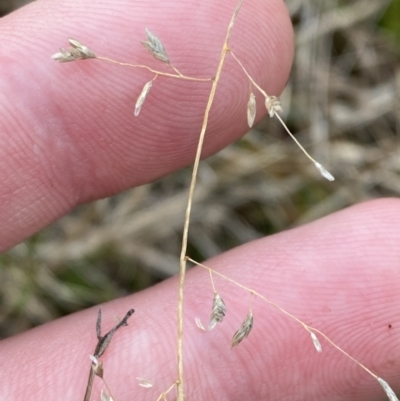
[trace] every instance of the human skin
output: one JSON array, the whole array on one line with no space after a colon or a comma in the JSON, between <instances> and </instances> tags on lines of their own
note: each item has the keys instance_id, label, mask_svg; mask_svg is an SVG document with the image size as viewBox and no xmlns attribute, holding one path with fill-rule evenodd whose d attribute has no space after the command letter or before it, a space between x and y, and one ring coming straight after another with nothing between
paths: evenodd
<instances>
[{"instance_id":1,"label":"human skin","mask_svg":"<svg viewBox=\"0 0 400 401\"><path fill-rule=\"evenodd\" d=\"M210 84L191 83L158 77L138 119L133 116L133 105L144 83L153 77L148 72L123 68L94 60L59 65L49 58L72 35L101 55L163 68L139 45L147 26L162 39L174 64L187 75L206 77L214 75L227 25L236 1L213 2L175 1L162 2L38 1L0 21L0 168L3 179L0 188L0 249L5 250L57 219L77 205L148 182L192 163ZM259 292L324 333L399 391L400 331L400 202L392 198L363 203L302 227L249 243L205 263ZM224 322L211 332L201 332L194 323L196 316L207 322L213 293L206 270L195 268L189 272L186 287L184 356L185 390L188 400L353 400L376 400L385 397L376 380L321 339L323 353L317 354L306 330L253 296L254 330L237 348L230 350L230 339L249 310L249 295L216 277L216 284L229 309ZM172 278L153 288L103 305L104 331L115 325L115 315L122 317L131 307L136 310L128 325L117 332L104 357L105 375L116 401L154 399L176 379L176 326L177 278ZM91 308L0 342L0 400L82 400L90 364L88 355L94 351L97 308ZM245 2L232 34L232 50L247 63L254 78L272 95L279 95L288 79L294 44L290 21L282 1ZM247 81L232 59L228 59L210 118L204 156L214 153L246 133L246 119L242 112L248 96ZM154 381L154 387L148 390L138 386L136 376ZM97 386L91 399L99 399Z\"/></svg>"}]
</instances>

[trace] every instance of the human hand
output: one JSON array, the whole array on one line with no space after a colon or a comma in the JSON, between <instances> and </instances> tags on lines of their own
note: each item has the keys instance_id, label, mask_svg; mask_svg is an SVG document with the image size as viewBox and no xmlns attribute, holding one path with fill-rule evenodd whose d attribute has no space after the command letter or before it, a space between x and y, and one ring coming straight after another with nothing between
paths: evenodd
<instances>
[{"instance_id":1,"label":"human hand","mask_svg":"<svg viewBox=\"0 0 400 401\"><path fill-rule=\"evenodd\" d=\"M142 61L150 61L137 39L143 38L144 26L152 27L168 47L175 64L192 76L213 76L226 27L236 1L227 1L220 5L190 3L143 3L61 2L39 1L2 20L0 118L2 184L0 211L0 249L7 249L79 204L150 181L192 162L209 86L164 80L147 100L139 118L134 119L132 106L145 81L146 73L93 62L58 65L48 58L70 36L75 36L99 53L126 60L127 52ZM376 373L393 384L400 364L400 349L396 318L400 308L398 296L400 217L398 200L382 200L361 205L333 215L312 224L243 246L209 261L208 265L260 292L327 334ZM280 399L375 399L383 395L376 381L326 344L321 355L317 354L303 329L260 302L254 302L255 327L246 341L231 352L230 339L248 310L236 288L223 284L224 297L232 317L210 333L201 333L194 324L194 317L209 316L210 286L204 271L193 269L188 276L185 312L185 389L188 399L251 400ZM176 278L151 289L103 306L104 326L115 324L108 316L122 315L132 307L136 309L128 328L121 330L104 355L105 375L117 401L132 399L154 399L176 379ZM0 342L0 395L8 400L56 398L66 400L83 398L90 362L88 358L96 342L94 328L97 310L89 309ZM288 17L281 1L246 3L231 40L236 53L252 65L254 77L272 94L279 94L287 80L292 54L292 34ZM228 65L211 116L204 154L211 154L242 135L246 131L245 118L235 111L247 101L241 71ZM136 376L152 379L156 385L151 390L137 386ZM191 58L180 50L184 41L193 52Z\"/></svg>"}]
</instances>

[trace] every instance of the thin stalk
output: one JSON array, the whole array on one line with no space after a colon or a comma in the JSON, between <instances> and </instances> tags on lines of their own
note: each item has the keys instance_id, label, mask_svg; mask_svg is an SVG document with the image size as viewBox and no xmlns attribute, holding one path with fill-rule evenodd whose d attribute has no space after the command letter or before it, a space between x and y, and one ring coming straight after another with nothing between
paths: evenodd
<instances>
[{"instance_id":1,"label":"thin stalk","mask_svg":"<svg viewBox=\"0 0 400 401\"><path fill-rule=\"evenodd\" d=\"M112 339L115 332L123 326L127 326L129 317L134 313L134 309L130 309L126 314L123 319L106 334L103 337L101 334L101 323L102 313L100 308L98 312L98 315L96 323L96 333L98 341L93 355L94 359L98 361L100 357L104 354ZM90 398L94 380L96 373L93 362L92 363L85 392L84 401L90 401ZM111 395L110 391L107 384L103 379L109 393ZM101 377L102 379L102 372Z\"/></svg>"},{"instance_id":2,"label":"thin stalk","mask_svg":"<svg viewBox=\"0 0 400 401\"><path fill-rule=\"evenodd\" d=\"M274 114L282 125L286 131L302 151L314 164L318 163L305 149L297 139L291 132L286 125L280 116L276 111ZM240 66L245 74L249 80L262 94L265 98L269 98L270 97L254 80L248 72L241 61L237 58L233 52L231 52L231 55Z\"/></svg>"},{"instance_id":3,"label":"thin stalk","mask_svg":"<svg viewBox=\"0 0 400 401\"><path fill-rule=\"evenodd\" d=\"M328 171L317 161L309 154L297 139L292 133L282 119L278 112L274 110L273 114L279 121L285 130L309 160L313 162L315 166L323 177L330 181L334 181L334 176ZM231 55L236 61L242 69L245 74L248 78L251 84L253 84L260 92L264 96L266 100L273 98L267 94L254 80L248 72L241 61L240 61L231 50Z\"/></svg>"},{"instance_id":4,"label":"thin stalk","mask_svg":"<svg viewBox=\"0 0 400 401\"><path fill-rule=\"evenodd\" d=\"M121 66L125 66L135 68L139 68L146 69L151 72L155 73L155 74L167 77L183 79L184 80L205 82L212 81L214 78L199 78L186 76L181 73L170 63L171 68L178 74L174 74L155 70L145 65L127 63L125 62L120 62L107 57L97 56L96 55L95 59L104 61L116 64Z\"/></svg>"},{"instance_id":5,"label":"thin stalk","mask_svg":"<svg viewBox=\"0 0 400 401\"><path fill-rule=\"evenodd\" d=\"M222 47L221 54L215 77L213 81L205 111L194 163L189 190L188 200L186 209L182 243L180 258L180 269L178 299L178 330L177 353L178 362L177 401L184 401L183 372L183 311L184 289L186 266L186 255L188 240L188 236L193 197L202 150L211 107L212 106L216 91L220 78L226 56L229 51L229 41L232 29L241 6L243 0L240 0L236 7L228 27L226 36Z\"/></svg>"}]
</instances>

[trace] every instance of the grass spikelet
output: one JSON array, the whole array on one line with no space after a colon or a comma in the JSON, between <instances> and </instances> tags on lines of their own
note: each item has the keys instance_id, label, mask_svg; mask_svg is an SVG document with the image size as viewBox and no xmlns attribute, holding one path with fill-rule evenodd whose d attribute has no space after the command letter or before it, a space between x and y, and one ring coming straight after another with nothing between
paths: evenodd
<instances>
[{"instance_id":1,"label":"grass spikelet","mask_svg":"<svg viewBox=\"0 0 400 401\"><path fill-rule=\"evenodd\" d=\"M216 292L215 291L213 302L212 309L209 326L209 330L212 330L216 325L218 323L222 322L224 317L226 313L226 306L223 300L220 295Z\"/></svg>"},{"instance_id":2,"label":"grass spikelet","mask_svg":"<svg viewBox=\"0 0 400 401\"><path fill-rule=\"evenodd\" d=\"M253 315L251 310L250 310L239 329L237 331L234 335L231 342L231 348L233 348L237 346L240 342L248 336L253 327L254 320Z\"/></svg>"}]
</instances>

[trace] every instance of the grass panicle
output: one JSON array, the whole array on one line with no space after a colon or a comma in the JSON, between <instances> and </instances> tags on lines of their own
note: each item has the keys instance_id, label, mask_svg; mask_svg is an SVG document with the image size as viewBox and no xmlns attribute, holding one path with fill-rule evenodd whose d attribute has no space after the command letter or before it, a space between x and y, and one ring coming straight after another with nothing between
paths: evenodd
<instances>
[{"instance_id":1,"label":"grass panicle","mask_svg":"<svg viewBox=\"0 0 400 401\"><path fill-rule=\"evenodd\" d=\"M214 296L209 327L209 331L223 320L226 314L226 306L220 295L216 292L213 280L213 275L220 277L265 302L299 324L310 336L315 349L321 354L322 348L319 337L340 352L377 380L385 392L390 401L398 401L397 397L387 382L378 376L340 347L325 334L318 329L309 325L261 294L230 278L190 258L187 254L194 193L196 186L200 160L210 112L227 57L232 57L237 63L247 78L250 88L250 92L246 110L248 127L253 127L256 117L256 97L253 91L254 87L264 98L264 103L269 116L276 119L314 165L320 175L329 181L334 181L334 177L321 163L314 159L301 143L292 133L283 120L283 107L279 98L268 94L253 78L244 64L236 55L230 45L230 37L243 2L240 0L232 14L221 49L218 65L214 78L199 78L187 76L180 72L171 62L164 45L158 37L146 28L147 40L141 42L153 57L161 62L168 64L173 71L169 73L155 70L145 65L122 62L98 55L77 39L69 39L70 48L62 49L51 57L55 60L61 62L70 62L80 60L93 59L128 67L146 69L154 74L154 78L146 83L138 97L134 109L134 115L138 116L156 78L160 76L167 78L181 79L211 84L209 95L203 118L188 192L179 261L180 272L179 276L177 342L177 377L166 391L160 394L158 400L165 400L176 390L177 401L184 401L184 367L183 363L184 341L183 315L185 288L186 266L188 261L207 270L210 275L214 292ZM104 336L100 335L101 310L99 312L96 329L99 342L92 359L91 373L93 377L89 381L96 375L103 379L103 363L98 359L105 350L117 328L127 324L128 314L121 323ZM251 308L239 328L233 336L231 343L231 348L238 346L251 333L254 322L254 317ZM113 398L106 384L107 392L102 392L101 397L102 401L109 401ZM151 387L152 382L142 379L138 379L139 385L146 387ZM305 33L300 37L299 42L307 42L309 36ZM332 29L332 25L324 25L324 36ZM198 318L194 319L198 327L206 331ZM361 2L357 2L350 7L355 7Z\"/></svg>"}]
</instances>

